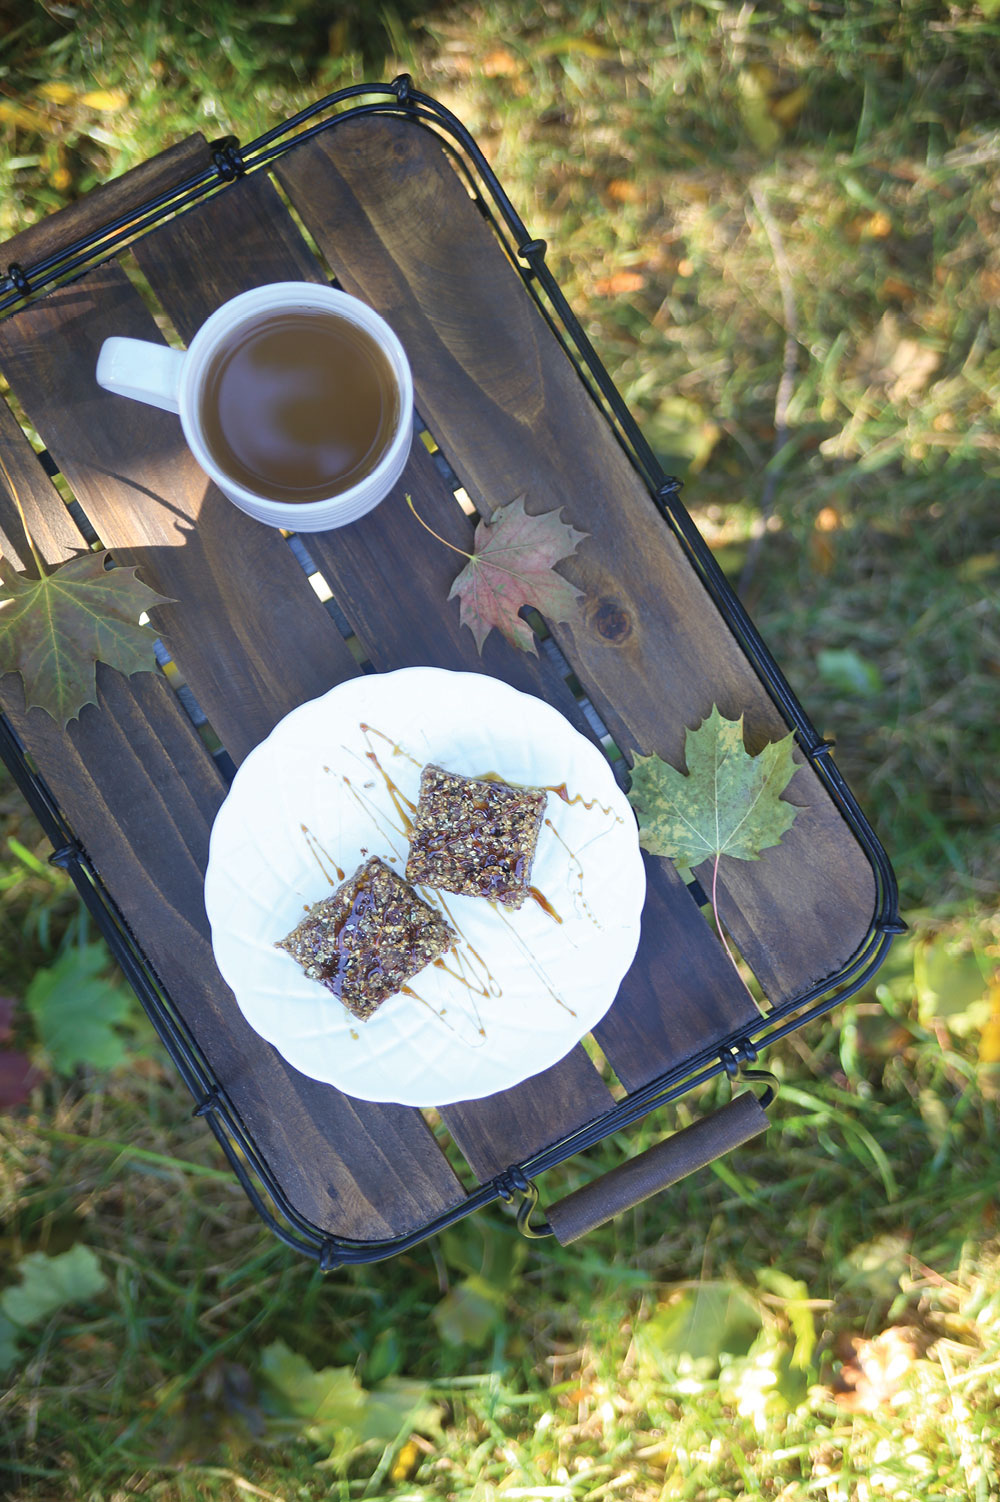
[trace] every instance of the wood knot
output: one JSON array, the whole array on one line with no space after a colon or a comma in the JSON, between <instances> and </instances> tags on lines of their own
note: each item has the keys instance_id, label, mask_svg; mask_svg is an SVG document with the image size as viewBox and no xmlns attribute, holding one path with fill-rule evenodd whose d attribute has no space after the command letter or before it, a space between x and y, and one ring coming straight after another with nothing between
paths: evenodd
<instances>
[{"instance_id":1,"label":"wood knot","mask_svg":"<svg viewBox=\"0 0 1000 1502\"><path fill-rule=\"evenodd\" d=\"M630 636L632 629L631 618L619 603L612 599L603 599L598 602L592 617L593 624L600 636L607 641L620 644Z\"/></svg>"}]
</instances>

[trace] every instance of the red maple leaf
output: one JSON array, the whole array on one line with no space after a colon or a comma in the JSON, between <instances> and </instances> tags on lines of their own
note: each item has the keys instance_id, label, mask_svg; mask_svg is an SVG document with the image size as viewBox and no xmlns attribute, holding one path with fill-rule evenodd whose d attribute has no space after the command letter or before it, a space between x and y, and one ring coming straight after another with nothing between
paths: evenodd
<instances>
[{"instance_id":1,"label":"red maple leaf","mask_svg":"<svg viewBox=\"0 0 1000 1502\"><path fill-rule=\"evenodd\" d=\"M523 495L496 509L490 518L479 521L474 538L474 549L466 566L454 581L448 597L460 599L460 621L472 630L480 654L490 629L495 626L512 645L537 653L533 631L517 614L523 605L532 605L551 621L570 621L578 612L581 592L555 571L553 566L570 556L586 535L561 519L562 508L536 516L526 514Z\"/></svg>"},{"instance_id":2,"label":"red maple leaf","mask_svg":"<svg viewBox=\"0 0 1000 1502\"><path fill-rule=\"evenodd\" d=\"M29 1097L31 1089L43 1077L22 1050L0 1047L0 1111L6 1111L24 1103ZM13 1021L16 1005L13 998L0 996L0 1045L8 1044L13 1038Z\"/></svg>"}]
</instances>

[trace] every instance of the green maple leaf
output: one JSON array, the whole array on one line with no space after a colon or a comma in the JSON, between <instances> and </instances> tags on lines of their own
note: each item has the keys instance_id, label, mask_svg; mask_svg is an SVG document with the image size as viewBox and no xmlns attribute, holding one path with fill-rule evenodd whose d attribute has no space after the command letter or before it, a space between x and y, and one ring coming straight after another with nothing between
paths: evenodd
<instances>
[{"instance_id":1,"label":"green maple leaf","mask_svg":"<svg viewBox=\"0 0 1000 1502\"><path fill-rule=\"evenodd\" d=\"M582 593L554 570L554 565L571 555L586 535L561 520L561 508L536 516L526 514L523 495L493 511L492 517L479 521L468 563L454 581L448 597L460 600L460 621L472 630L480 654L490 629L496 627L510 644L537 654L533 631L517 612L526 604L537 608L548 620L563 622L574 618Z\"/></svg>"},{"instance_id":2,"label":"green maple leaf","mask_svg":"<svg viewBox=\"0 0 1000 1502\"><path fill-rule=\"evenodd\" d=\"M138 580L134 567L106 568L107 552L89 552L76 555L37 579L18 572L0 558L0 674L17 671L23 679L26 709L37 704L62 726L78 715L85 704L96 703L96 663L99 659L125 674L155 670L155 632L139 624L140 615L159 603L172 603Z\"/></svg>"},{"instance_id":3,"label":"green maple leaf","mask_svg":"<svg viewBox=\"0 0 1000 1502\"><path fill-rule=\"evenodd\" d=\"M282 1420L291 1433L300 1432L316 1442L333 1446L345 1452L352 1450L360 1443L366 1395L350 1366L315 1369L305 1357L293 1351L280 1338L267 1346L262 1353L260 1370L274 1400L275 1428L282 1428Z\"/></svg>"},{"instance_id":4,"label":"green maple leaf","mask_svg":"<svg viewBox=\"0 0 1000 1502\"><path fill-rule=\"evenodd\" d=\"M80 1063L103 1069L114 1069L127 1058L126 1041L118 1029L134 1009L132 993L102 975L108 965L108 954L102 942L67 951L52 966L37 971L28 988L24 1001L35 1022L42 1048L55 1071L68 1074Z\"/></svg>"},{"instance_id":5,"label":"green maple leaf","mask_svg":"<svg viewBox=\"0 0 1000 1502\"><path fill-rule=\"evenodd\" d=\"M697 729L687 729L685 743L686 776L655 755L635 758L628 797L638 815L641 845L652 853L673 859L683 874L706 860L726 855L745 860L757 860L761 850L778 844L796 817L797 808L779 797L797 769L792 753L794 741L792 734L765 746L756 757L746 751L743 738L743 719L728 721L713 704L711 713Z\"/></svg>"},{"instance_id":6,"label":"green maple leaf","mask_svg":"<svg viewBox=\"0 0 1000 1502\"><path fill-rule=\"evenodd\" d=\"M107 1279L93 1250L82 1244L77 1244L67 1252L53 1256L38 1251L23 1257L18 1267L20 1282L6 1289L0 1299L0 1311L13 1325L23 1327L36 1325L66 1305L91 1300L107 1286Z\"/></svg>"},{"instance_id":7,"label":"green maple leaf","mask_svg":"<svg viewBox=\"0 0 1000 1502\"><path fill-rule=\"evenodd\" d=\"M18 1265L19 1282L6 1288L0 1297L0 1375L6 1373L23 1355L20 1343L29 1327L37 1326L67 1305L90 1301L104 1290L108 1282L95 1253L88 1247L79 1243L66 1252L51 1257L40 1251L26 1255Z\"/></svg>"},{"instance_id":8,"label":"green maple leaf","mask_svg":"<svg viewBox=\"0 0 1000 1502\"><path fill-rule=\"evenodd\" d=\"M434 1429L440 1426L440 1411L427 1399L427 1383L401 1378L390 1378L374 1391L364 1390L350 1366L313 1368L310 1362L278 1339L262 1351L260 1370L269 1393L265 1405L269 1415L271 1432L276 1438L300 1433L317 1443L333 1447L333 1455L342 1460L367 1441L390 1442L397 1438L405 1426Z\"/></svg>"}]
</instances>

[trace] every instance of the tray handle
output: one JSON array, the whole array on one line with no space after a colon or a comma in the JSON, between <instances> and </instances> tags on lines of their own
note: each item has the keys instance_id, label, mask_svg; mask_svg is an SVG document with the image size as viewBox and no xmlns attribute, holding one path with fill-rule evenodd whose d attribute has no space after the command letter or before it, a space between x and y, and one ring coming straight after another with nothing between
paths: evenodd
<instances>
[{"instance_id":1,"label":"tray handle","mask_svg":"<svg viewBox=\"0 0 1000 1502\"><path fill-rule=\"evenodd\" d=\"M770 1123L766 1112L753 1091L741 1094L714 1113L699 1120L573 1192L546 1209L547 1224L561 1245L569 1244L618 1215L763 1132Z\"/></svg>"}]
</instances>

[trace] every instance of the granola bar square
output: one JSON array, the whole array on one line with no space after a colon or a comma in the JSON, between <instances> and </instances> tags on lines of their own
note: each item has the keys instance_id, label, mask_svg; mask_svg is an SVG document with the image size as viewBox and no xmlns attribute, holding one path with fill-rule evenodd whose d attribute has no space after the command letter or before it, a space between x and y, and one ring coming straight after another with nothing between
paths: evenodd
<instances>
[{"instance_id":1,"label":"granola bar square","mask_svg":"<svg viewBox=\"0 0 1000 1502\"><path fill-rule=\"evenodd\" d=\"M432 764L422 769L418 805L413 819L406 873L407 880L459 894L484 897L519 910L529 894L531 870L546 803L545 790L510 785L497 779L459 776Z\"/></svg>"},{"instance_id":2,"label":"granola bar square","mask_svg":"<svg viewBox=\"0 0 1000 1502\"><path fill-rule=\"evenodd\" d=\"M297 961L307 976L325 985L355 1017L365 1021L387 1000L457 940L449 924L379 857L371 857L331 895L313 906L299 924L277 944Z\"/></svg>"}]
</instances>

